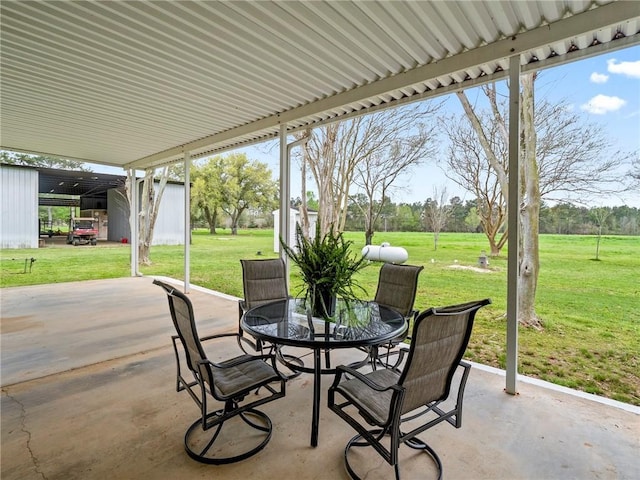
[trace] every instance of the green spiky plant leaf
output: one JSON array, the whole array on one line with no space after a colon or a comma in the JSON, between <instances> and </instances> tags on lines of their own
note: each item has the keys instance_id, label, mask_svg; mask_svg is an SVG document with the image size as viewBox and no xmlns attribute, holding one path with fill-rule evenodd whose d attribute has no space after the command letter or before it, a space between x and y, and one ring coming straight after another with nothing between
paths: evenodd
<instances>
[{"instance_id":1,"label":"green spiky plant leaf","mask_svg":"<svg viewBox=\"0 0 640 480\"><path fill-rule=\"evenodd\" d=\"M352 301L358 299L358 294L367 293L354 277L355 273L365 267L368 263L365 258L351 252L350 247L353 242L344 240L342 232L336 232L332 225L326 235L321 235L319 226L317 224L314 238L308 239L304 236L300 225L296 223L296 248L289 247L280 237L280 242L286 254L298 268L305 287L297 294L303 297L306 305L310 306L314 315L326 318L331 317L331 308L333 300L340 298L347 304Z\"/></svg>"}]
</instances>

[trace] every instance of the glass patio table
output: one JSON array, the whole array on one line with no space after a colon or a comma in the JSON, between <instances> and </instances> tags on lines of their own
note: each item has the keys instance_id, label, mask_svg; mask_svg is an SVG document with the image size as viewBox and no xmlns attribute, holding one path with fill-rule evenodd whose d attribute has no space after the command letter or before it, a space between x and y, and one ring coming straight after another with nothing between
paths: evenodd
<instances>
[{"instance_id":1,"label":"glass patio table","mask_svg":"<svg viewBox=\"0 0 640 480\"><path fill-rule=\"evenodd\" d=\"M337 303L333 321L329 322L313 317L305 312L302 299L288 299L263 304L247 311L242 318L241 325L242 330L257 339L275 344L281 360L292 370L298 372L313 373L314 377L311 440L311 446L316 447L318 443L320 394L321 390L321 374L336 372L330 366L329 352L334 349L361 347L370 347L382 344L404 333L407 328L407 323L400 313L373 302L363 301L350 302L348 306L340 299ZM280 352L281 345L306 348L313 351L313 368L306 367L302 364L295 361L288 361ZM321 368L321 351L325 351L326 369Z\"/></svg>"}]
</instances>

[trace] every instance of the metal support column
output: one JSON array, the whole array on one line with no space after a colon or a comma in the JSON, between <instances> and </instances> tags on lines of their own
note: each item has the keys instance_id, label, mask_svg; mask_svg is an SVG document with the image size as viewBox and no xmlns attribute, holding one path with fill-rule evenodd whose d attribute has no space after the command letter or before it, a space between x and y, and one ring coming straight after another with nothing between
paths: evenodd
<instances>
[{"instance_id":1,"label":"metal support column","mask_svg":"<svg viewBox=\"0 0 640 480\"><path fill-rule=\"evenodd\" d=\"M283 123L280 127L280 180L279 178L280 196L279 235L288 245L290 234L290 162L287 145L287 125ZM279 252L285 263L287 272L289 271L289 265L288 258L279 244Z\"/></svg>"},{"instance_id":2,"label":"metal support column","mask_svg":"<svg viewBox=\"0 0 640 480\"><path fill-rule=\"evenodd\" d=\"M519 226L520 188L519 162L520 158L520 112L521 108L520 95L520 56L516 55L509 58L509 163L508 214L508 261L507 284L507 346L506 369L506 384L505 391L510 394L517 394L518 340L518 300L519 296L518 287L520 235Z\"/></svg>"},{"instance_id":3,"label":"metal support column","mask_svg":"<svg viewBox=\"0 0 640 480\"><path fill-rule=\"evenodd\" d=\"M304 145L309 141L309 137L301 138L287 144L286 126L281 126L280 137L281 154L280 163L280 189L281 195L280 212L280 235L289 246L290 233L290 193L291 157L291 151L295 146ZM288 259L280 247L280 255L284 260L288 271ZM286 190L286 207L283 204L284 191ZM284 208L286 208L286 217L282 213ZM283 158L283 146L286 146L285 150ZM285 222L283 225L283 218ZM284 180L286 174L286 180Z\"/></svg>"},{"instance_id":4,"label":"metal support column","mask_svg":"<svg viewBox=\"0 0 640 480\"><path fill-rule=\"evenodd\" d=\"M184 170L185 174L184 187L184 238L184 292L188 294L190 287L190 246L191 242L190 213L190 167L191 163L190 152L184 152Z\"/></svg>"}]
</instances>

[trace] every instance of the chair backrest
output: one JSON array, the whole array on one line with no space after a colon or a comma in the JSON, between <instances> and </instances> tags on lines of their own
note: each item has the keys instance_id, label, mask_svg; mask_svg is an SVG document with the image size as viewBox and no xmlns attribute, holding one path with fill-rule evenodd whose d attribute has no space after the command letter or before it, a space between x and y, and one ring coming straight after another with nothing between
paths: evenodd
<instances>
[{"instance_id":1,"label":"chair backrest","mask_svg":"<svg viewBox=\"0 0 640 480\"><path fill-rule=\"evenodd\" d=\"M482 307L491 303L490 298L451 306L428 309L419 314L414 323L409 353L398 383L405 388L405 396L401 413L403 414L434 401L443 400L448 397L453 377L468 344L476 312Z\"/></svg>"},{"instance_id":2,"label":"chair backrest","mask_svg":"<svg viewBox=\"0 0 640 480\"><path fill-rule=\"evenodd\" d=\"M184 348L188 368L198 376L211 385L213 384L212 374L210 368L205 364L199 363L207 358L201 343L199 337L196 327L192 303L185 295L174 287L157 279L152 282L165 290L167 294L171 316L177 333Z\"/></svg>"},{"instance_id":3,"label":"chair backrest","mask_svg":"<svg viewBox=\"0 0 640 480\"><path fill-rule=\"evenodd\" d=\"M243 271L243 284L245 308L249 309L264 303L288 298L288 292L285 262L280 258L275 259L255 260L240 260Z\"/></svg>"},{"instance_id":4,"label":"chair backrest","mask_svg":"<svg viewBox=\"0 0 640 480\"><path fill-rule=\"evenodd\" d=\"M423 270L424 266L403 265L399 265L388 263L384 263L380 270L377 289L374 300L377 303L397 311L405 317L409 317L412 313L416 294L419 274Z\"/></svg>"}]
</instances>

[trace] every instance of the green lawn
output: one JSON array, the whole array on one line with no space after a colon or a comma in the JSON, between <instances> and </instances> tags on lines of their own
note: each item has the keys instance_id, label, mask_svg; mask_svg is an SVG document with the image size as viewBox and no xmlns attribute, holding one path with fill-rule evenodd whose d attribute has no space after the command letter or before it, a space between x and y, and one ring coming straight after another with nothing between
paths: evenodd
<instances>
[{"instance_id":1,"label":"green lawn","mask_svg":"<svg viewBox=\"0 0 640 480\"><path fill-rule=\"evenodd\" d=\"M542 235L540 241L541 265L536 308L546 327L542 332L521 328L519 335L520 373L640 406L640 238L605 236L601 240L599 261L594 260L596 240L593 236ZM487 297L493 299L493 304L480 311L467 355L470 360L504 368L506 353L506 249L500 258L491 259L487 271L474 270L481 251L488 248L482 234L441 234L438 251L434 251L432 234L425 233L376 233L375 244L384 241L406 248L409 254L408 263L425 265L420 277L416 306L421 309ZM33 250L5 250L1 251L1 287L128 276L130 272L128 245L113 245L108 247L56 247ZM194 232L191 252L191 283L242 297L240 258L275 257L272 230L244 230L237 236L222 234L212 236L204 232ZM153 266L141 268L144 274L183 278L183 247L159 246L152 249ZM374 295L380 264L373 263L359 274L369 297ZM358 250L363 246L364 234L347 232L344 237L353 241ZM300 282L293 270L290 290L293 295L300 289ZM24 273L25 258L35 258L31 273Z\"/></svg>"}]
</instances>

